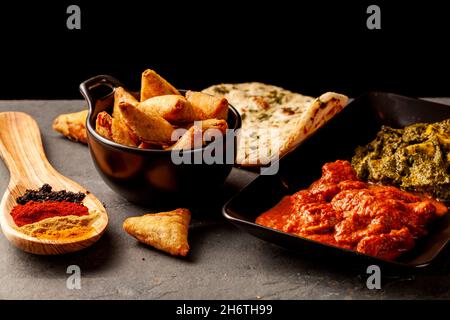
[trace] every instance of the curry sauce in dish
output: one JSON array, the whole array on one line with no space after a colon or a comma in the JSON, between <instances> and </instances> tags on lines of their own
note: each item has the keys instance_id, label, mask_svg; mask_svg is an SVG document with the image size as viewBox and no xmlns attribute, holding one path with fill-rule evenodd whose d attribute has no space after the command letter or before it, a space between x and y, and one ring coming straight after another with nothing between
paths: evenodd
<instances>
[{"instance_id":1,"label":"curry sauce in dish","mask_svg":"<svg viewBox=\"0 0 450 320\"><path fill-rule=\"evenodd\" d=\"M348 161L339 160L332 163L325 164L322 169L322 177L311 184L309 188L284 197L276 206L261 215L256 219L256 223L271 228L323 243L359 252L368 255L387 260L393 260L414 247L417 239L426 235L431 221L447 213L446 205L430 197L415 194L401 190L396 187L373 184L364 182L358 178L356 171Z\"/></svg>"}]
</instances>

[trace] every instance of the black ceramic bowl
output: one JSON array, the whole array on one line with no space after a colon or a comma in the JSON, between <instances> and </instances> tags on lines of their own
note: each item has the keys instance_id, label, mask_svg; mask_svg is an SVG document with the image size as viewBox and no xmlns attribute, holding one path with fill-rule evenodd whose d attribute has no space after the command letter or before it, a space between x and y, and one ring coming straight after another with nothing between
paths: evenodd
<instances>
[{"instance_id":1,"label":"black ceramic bowl","mask_svg":"<svg viewBox=\"0 0 450 320\"><path fill-rule=\"evenodd\" d=\"M99 135L95 130L95 125L97 114L105 110L111 112L113 104L115 87L124 86L115 78L105 75L100 75L87 80L80 85L80 90L88 104L89 110L86 127L88 144L92 158L97 169L104 181L116 192L130 201L140 204L166 204L183 203L189 200L202 201L205 197L214 196L214 192L220 192L220 188L232 169L232 163L223 163L205 164L174 164L171 155L171 151L163 150L141 149L118 144ZM236 138L232 131L222 138L218 139L204 147L192 150L184 151L183 155L192 160L200 158L206 153L210 154L214 149L216 153L224 155L230 152L235 156L236 152ZM230 104L228 118L228 127L234 131L241 127L241 119L238 112Z\"/></svg>"}]
</instances>

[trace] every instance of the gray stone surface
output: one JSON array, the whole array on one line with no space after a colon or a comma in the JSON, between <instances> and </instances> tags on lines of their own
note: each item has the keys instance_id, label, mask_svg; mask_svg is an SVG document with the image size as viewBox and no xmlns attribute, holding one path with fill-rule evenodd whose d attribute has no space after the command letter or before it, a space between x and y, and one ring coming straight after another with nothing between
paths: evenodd
<instances>
[{"instance_id":1,"label":"gray stone surface","mask_svg":"<svg viewBox=\"0 0 450 320\"><path fill-rule=\"evenodd\" d=\"M291 252L262 241L237 229L222 219L219 208L194 216L190 231L191 254L185 259L175 258L140 244L122 231L122 222L128 216L151 212L152 208L139 207L129 203L109 189L98 175L90 159L87 147L64 139L51 130L51 120L60 113L78 111L83 105L83 101L0 101L0 111L22 111L31 114L37 121L40 127L46 152L50 161L59 172L84 185L105 203L110 217L110 224L106 233L95 245L81 252L59 256L36 256L19 251L8 243L4 236L0 233L0 298L5 299L212 299L220 298L257 299L388 299L403 298L407 299L450 298L450 252L449 247L431 268L410 273L391 271L383 275L382 290L367 290L366 283L365 265L350 265L324 258L315 258ZM235 168L226 183L227 197L236 192L256 175ZM66 288L66 268L73 264L80 265L82 272L82 290L70 290ZM0 190L5 190L8 180L8 173L2 162L0 168ZM450 99L441 99L450 105Z\"/></svg>"}]
</instances>

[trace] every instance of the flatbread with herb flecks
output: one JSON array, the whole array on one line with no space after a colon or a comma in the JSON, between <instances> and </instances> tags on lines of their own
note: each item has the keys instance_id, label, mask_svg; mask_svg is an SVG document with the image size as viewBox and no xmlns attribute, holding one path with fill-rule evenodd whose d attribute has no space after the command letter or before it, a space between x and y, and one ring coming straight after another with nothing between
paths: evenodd
<instances>
[{"instance_id":1,"label":"flatbread with herb flecks","mask_svg":"<svg viewBox=\"0 0 450 320\"><path fill-rule=\"evenodd\" d=\"M348 96L328 91L317 98L306 96L275 86L254 82L249 83L231 84L224 84L214 85L202 91L207 94L224 97L238 110L242 118L242 126L237 151L237 163L243 166L259 166L267 163L277 155L280 157L292 150L344 108L348 101Z\"/></svg>"}]
</instances>

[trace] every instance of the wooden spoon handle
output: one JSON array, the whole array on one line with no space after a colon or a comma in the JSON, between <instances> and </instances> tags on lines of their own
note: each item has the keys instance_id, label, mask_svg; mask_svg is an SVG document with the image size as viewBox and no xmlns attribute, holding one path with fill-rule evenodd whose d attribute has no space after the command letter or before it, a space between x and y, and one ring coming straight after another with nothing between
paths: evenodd
<instances>
[{"instance_id":1,"label":"wooden spoon handle","mask_svg":"<svg viewBox=\"0 0 450 320\"><path fill-rule=\"evenodd\" d=\"M33 183L39 183L38 177L43 177L42 173L54 170L49 163L44 152L39 128L36 122L32 117L25 113L19 112L2 112L0 115L0 154L9 169L11 176L11 182L22 180L26 179Z\"/></svg>"}]
</instances>

